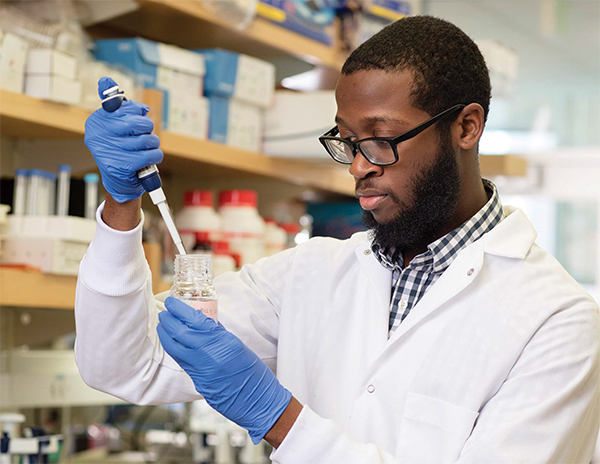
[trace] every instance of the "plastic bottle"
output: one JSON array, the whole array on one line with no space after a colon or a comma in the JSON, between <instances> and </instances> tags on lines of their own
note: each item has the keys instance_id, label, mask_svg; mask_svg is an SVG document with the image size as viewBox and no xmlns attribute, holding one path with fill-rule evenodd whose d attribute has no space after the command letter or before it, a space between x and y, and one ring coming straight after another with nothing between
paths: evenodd
<instances>
[{"instance_id":1,"label":"plastic bottle","mask_svg":"<svg viewBox=\"0 0 600 464\"><path fill-rule=\"evenodd\" d=\"M287 238L287 234L285 230L278 226L275 220L270 218L266 218L265 221L266 225L265 240L265 252L266 256L270 256L284 250L286 248Z\"/></svg>"},{"instance_id":2,"label":"plastic bottle","mask_svg":"<svg viewBox=\"0 0 600 464\"><path fill-rule=\"evenodd\" d=\"M229 242L230 250L234 253L239 253L241 260L241 265L250 264L265 256L265 223L258 213L257 206L258 201L256 192L249 190L229 190L220 192L219 199L219 210L221 217L223 239Z\"/></svg>"},{"instance_id":3,"label":"plastic bottle","mask_svg":"<svg viewBox=\"0 0 600 464\"><path fill-rule=\"evenodd\" d=\"M297 234L300 232L300 228L299 224L295 223L283 223L279 226L286 231L287 238L286 243L286 248L290 248L295 247L296 243L295 239Z\"/></svg>"},{"instance_id":4,"label":"plastic bottle","mask_svg":"<svg viewBox=\"0 0 600 464\"><path fill-rule=\"evenodd\" d=\"M13 215L24 215L26 211L27 199L27 186L29 175L29 171L24 169L17 169L15 175L15 179L13 199Z\"/></svg>"},{"instance_id":5,"label":"plastic bottle","mask_svg":"<svg viewBox=\"0 0 600 464\"><path fill-rule=\"evenodd\" d=\"M98 186L100 178L98 174L94 173L89 173L84 176L85 190L85 217L91 219L95 219L96 210L98 207Z\"/></svg>"},{"instance_id":6,"label":"plastic bottle","mask_svg":"<svg viewBox=\"0 0 600 464\"><path fill-rule=\"evenodd\" d=\"M220 240L222 241L216 241L211 243L211 246L213 254L213 273L215 277L230 271L234 271L238 268L237 263L239 257L232 254L229 247L229 242Z\"/></svg>"},{"instance_id":7,"label":"plastic bottle","mask_svg":"<svg viewBox=\"0 0 600 464\"><path fill-rule=\"evenodd\" d=\"M58 194L56 212L57 216L68 216L69 204L70 191L70 187L71 169L69 165L60 165L58 171L59 171L58 178Z\"/></svg>"},{"instance_id":8,"label":"plastic bottle","mask_svg":"<svg viewBox=\"0 0 600 464\"><path fill-rule=\"evenodd\" d=\"M170 295L179 299L195 309L203 312L206 316L216 320L218 319L218 307L216 290L213 285L212 264L211 256L206 254L189 254L185 255L176 255L174 266L174 280L170 291Z\"/></svg>"},{"instance_id":9,"label":"plastic bottle","mask_svg":"<svg viewBox=\"0 0 600 464\"><path fill-rule=\"evenodd\" d=\"M213 192L205 190L191 190L184 193L184 206L175 217L175 224L187 249L192 249L200 237L202 242L211 242L219 239L221 230L221 220L219 216L213 208Z\"/></svg>"}]
</instances>

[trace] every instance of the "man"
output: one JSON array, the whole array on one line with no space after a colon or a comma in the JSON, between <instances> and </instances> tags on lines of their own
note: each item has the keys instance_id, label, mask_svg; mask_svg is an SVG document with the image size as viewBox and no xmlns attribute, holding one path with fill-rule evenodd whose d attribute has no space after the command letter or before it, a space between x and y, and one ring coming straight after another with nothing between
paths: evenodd
<instances>
[{"instance_id":1,"label":"man","mask_svg":"<svg viewBox=\"0 0 600 464\"><path fill-rule=\"evenodd\" d=\"M219 326L176 299L166 299L162 313L164 296L152 297L149 271L141 247L140 189L133 168L161 160L158 140L149 134L145 107L129 102L111 116L97 111L86 124L86 142L99 165L109 196L98 212L98 232L81 266L76 306L77 332L76 357L83 379L92 386L138 404L191 401L202 395L214 409L247 429L254 442L264 438L276 448L271 457L276 463L475 463L490 462L589 463L600 423L600 325L597 305L551 256L534 244L536 233L520 209L502 207L495 186L480 178L477 149L489 108L490 83L483 57L471 39L450 23L427 16L406 18L391 25L358 48L345 63L336 91L338 110L335 128L320 139L334 160L348 164L370 233L359 233L346 241L318 238L215 280L219 301Z\"/></svg>"}]
</instances>

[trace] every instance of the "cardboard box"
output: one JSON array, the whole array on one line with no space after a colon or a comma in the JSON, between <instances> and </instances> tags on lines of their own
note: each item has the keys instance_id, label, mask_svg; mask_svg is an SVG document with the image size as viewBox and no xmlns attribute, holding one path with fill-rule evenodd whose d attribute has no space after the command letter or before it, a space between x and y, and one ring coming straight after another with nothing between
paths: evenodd
<instances>
[{"instance_id":1,"label":"cardboard box","mask_svg":"<svg viewBox=\"0 0 600 464\"><path fill-rule=\"evenodd\" d=\"M88 248L88 244L72 241L50 238L32 237L28 238L10 237L3 242L3 253L0 259L2 263L19 264L24 264L38 268L44 273L74 276L78 274L79 265Z\"/></svg>"},{"instance_id":2,"label":"cardboard box","mask_svg":"<svg viewBox=\"0 0 600 464\"><path fill-rule=\"evenodd\" d=\"M199 139L207 139L209 128L209 100L201 96L190 96L182 93L164 92L163 105L163 129Z\"/></svg>"},{"instance_id":3,"label":"cardboard box","mask_svg":"<svg viewBox=\"0 0 600 464\"><path fill-rule=\"evenodd\" d=\"M80 104L81 98L81 83L61 76L43 75L27 75L25 83L25 93L36 98L51 100L74 105Z\"/></svg>"},{"instance_id":4,"label":"cardboard box","mask_svg":"<svg viewBox=\"0 0 600 464\"><path fill-rule=\"evenodd\" d=\"M283 27L328 45L332 45L335 32L334 29L334 19L336 14L337 0L320 0L318 3L313 0L259 0L257 4L257 13L275 23Z\"/></svg>"},{"instance_id":5,"label":"cardboard box","mask_svg":"<svg viewBox=\"0 0 600 464\"><path fill-rule=\"evenodd\" d=\"M265 61L246 55L220 49L196 50L205 57L206 73L204 84L205 95L214 95L231 98L261 107L267 107L271 105L273 98L275 86L275 66Z\"/></svg>"},{"instance_id":6,"label":"cardboard box","mask_svg":"<svg viewBox=\"0 0 600 464\"><path fill-rule=\"evenodd\" d=\"M0 31L0 38L1 42L0 51L0 87L6 90L18 93L23 93L24 85L25 68L26 64L29 45L25 40L11 33L2 34Z\"/></svg>"},{"instance_id":7,"label":"cardboard box","mask_svg":"<svg viewBox=\"0 0 600 464\"><path fill-rule=\"evenodd\" d=\"M238 101L234 99L228 99L217 96L211 96L209 99L210 110L209 131L209 138L214 141L250 151L260 152L262 148L262 143L264 112L261 108Z\"/></svg>"},{"instance_id":8,"label":"cardboard box","mask_svg":"<svg viewBox=\"0 0 600 464\"><path fill-rule=\"evenodd\" d=\"M34 49L30 50L27 62L26 72L29 76L30 74L59 76L73 80L77 79L77 60L73 57L54 49Z\"/></svg>"},{"instance_id":9,"label":"cardboard box","mask_svg":"<svg viewBox=\"0 0 600 464\"><path fill-rule=\"evenodd\" d=\"M119 64L131 70L138 75L144 87L159 88L173 92L181 92L193 96L203 96L203 79L205 72L204 57L194 52L177 47L140 38L131 39L109 39L96 41L95 55L97 59L112 64Z\"/></svg>"},{"instance_id":10,"label":"cardboard box","mask_svg":"<svg viewBox=\"0 0 600 464\"><path fill-rule=\"evenodd\" d=\"M275 92L274 106L266 111L263 149L265 154L276 157L329 159L329 156L318 140L319 136L334 127L337 108L334 91L305 92L301 93L284 90Z\"/></svg>"}]
</instances>

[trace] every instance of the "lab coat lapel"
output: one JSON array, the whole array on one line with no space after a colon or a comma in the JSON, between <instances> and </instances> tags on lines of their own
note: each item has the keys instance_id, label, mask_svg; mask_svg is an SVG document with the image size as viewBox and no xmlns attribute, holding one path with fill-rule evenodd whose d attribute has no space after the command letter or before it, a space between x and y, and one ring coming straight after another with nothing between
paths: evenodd
<instances>
[{"instance_id":1,"label":"lab coat lapel","mask_svg":"<svg viewBox=\"0 0 600 464\"><path fill-rule=\"evenodd\" d=\"M389 309L389 305L391 296L392 276L392 272L384 267L373 254L370 248L370 242L366 242L357 247L355 251L358 260L365 272L365 277L369 284L372 288L376 297L375 303L371 309L374 313L367 316L378 318L376 325L378 327L377 340L381 340L381 349L387 340Z\"/></svg>"},{"instance_id":2,"label":"lab coat lapel","mask_svg":"<svg viewBox=\"0 0 600 464\"><path fill-rule=\"evenodd\" d=\"M389 338L386 349L393 345L400 338L449 300L458 294L474 281L483 265L484 247L484 240L478 240L460 252L453 262L413 308L406 318Z\"/></svg>"}]
</instances>

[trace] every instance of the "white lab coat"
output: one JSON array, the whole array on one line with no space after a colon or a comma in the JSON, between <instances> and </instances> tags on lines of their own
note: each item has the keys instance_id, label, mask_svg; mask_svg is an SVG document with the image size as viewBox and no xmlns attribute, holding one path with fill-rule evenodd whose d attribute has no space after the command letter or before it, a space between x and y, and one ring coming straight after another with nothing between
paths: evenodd
<instances>
[{"instance_id":1,"label":"white lab coat","mask_svg":"<svg viewBox=\"0 0 600 464\"><path fill-rule=\"evenodd\" d=\"M463 250L388 340L388 328L391 275L370 252L368 236L362 232L345 241L321 237L216 279L220 321L276 371L279 379L305 407L280 447L270 457L277 464L421 463L589 463L600 423L600 319L597 305L550 255L533 243L537 234L521 210L506 208L507 217L489 233ZM141 244L141 226L131 232L116 232L100 222L97 233L80 267L75 310L77 327L76 360L84 380L93 387L137 404L159 404L199 399L191 380L161 348L155 329L164 294L155 299Z\"/></svg>"}]
</instances>

